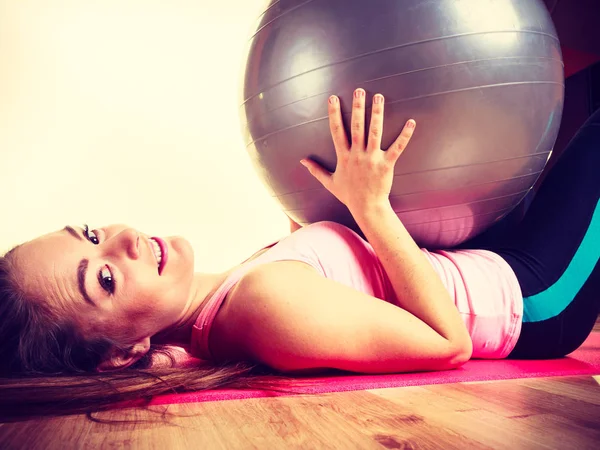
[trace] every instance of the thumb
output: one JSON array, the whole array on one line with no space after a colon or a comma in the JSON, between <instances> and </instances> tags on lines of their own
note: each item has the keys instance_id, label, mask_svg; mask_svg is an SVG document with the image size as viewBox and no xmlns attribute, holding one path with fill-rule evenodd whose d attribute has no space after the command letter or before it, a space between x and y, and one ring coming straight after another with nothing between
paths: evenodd
<instances>
[{"instance_id":1,"label":"thumb","mask_svg":"<svg viewBox=\"0 0 600 450\"><path fill-rule=\"evenodd\" d=\"M308 159L304 159L299 162L307 168L310 173L326 188L329 189L331 183L332 177L332 173L327 170L317 163Z\"/></svg>"}]
</instances>

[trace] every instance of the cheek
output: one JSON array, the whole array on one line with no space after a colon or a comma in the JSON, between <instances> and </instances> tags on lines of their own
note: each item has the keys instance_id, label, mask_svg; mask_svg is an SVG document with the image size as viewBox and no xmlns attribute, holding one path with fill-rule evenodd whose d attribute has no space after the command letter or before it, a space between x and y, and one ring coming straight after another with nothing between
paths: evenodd
<instances>
[{"instance_id":1,"label":"cheek","mask_svg":"<svg viewBox=\"0 0 600 450\"><path fill-rule=\"evenodd\" d=\"M176 278L172 277L163 277L151 285L144 287L135 298L132 302L132 308L138 314L153 317L160 321L162 314L168 314L172 311L180 312L187 301L191 287L191 278L179 273Z\"/></svg>"},{"instance_id":2,"label":"cheek","mask_svg":"<svg viewBox=\"0 0 600 450\"><path fill-rule=\"evenodd\" d=\"M136 295L127 299L126 298L124 310L127 319L124 320L139 320L153 315L155 308L154 304L156 300L151 296L152 292L141 291Z\"/></svg>"},{"instance_id":3,"label":"cheek","mask_svg":"<svg viewBox=\"0 0 600 450\"><path fill-rule=\"evenodd\" d=\"M123 320L133 320L151 315L157 302L157 299L160 295L160 288L156 283L135 281L135 283L130 282L127 287L115 300L117 309L123 312L125 317ZM148 280L150 277L146 274L137 274L139 278Z\"/></svg>"}]
</instances>

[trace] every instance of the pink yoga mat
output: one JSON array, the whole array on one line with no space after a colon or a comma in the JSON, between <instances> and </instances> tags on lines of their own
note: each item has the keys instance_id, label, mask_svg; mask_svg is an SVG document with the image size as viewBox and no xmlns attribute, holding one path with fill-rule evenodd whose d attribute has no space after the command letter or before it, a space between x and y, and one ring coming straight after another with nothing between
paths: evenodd
<instances>
[{"instance_id":1,"label":"pink yoga mat","mask_svg":"<svg viewBox=\"0 0 600 450\"><path fill-rule=\"evenodd\" d=\"M550 360L471 360L459 369L449 371L385 375L337 375L318 377L302 378L315 384L312 386L302 388L302 393L313 394L382 388L477 381L484 381L541 377L584 375L600 375L600 332L593 332L580 348L565 358ZM150 404L158 405L268 397L280 396L289 394L251 390L220 389L216 390L161 396L155 397Z\"/></svg>"}]
</instances>

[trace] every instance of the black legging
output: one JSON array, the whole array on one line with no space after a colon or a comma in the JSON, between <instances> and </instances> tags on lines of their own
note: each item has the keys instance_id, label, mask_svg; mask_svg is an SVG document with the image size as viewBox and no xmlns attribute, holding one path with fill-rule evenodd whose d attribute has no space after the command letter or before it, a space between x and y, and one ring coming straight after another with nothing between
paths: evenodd
<instances>
[{"instance_id":1,"label":"black legging","mask_svg":"<svg viewBox=\"0 0 600 450\"><path fill-rule=\"evenodd\" d=\"M475 245L497 253L507 261L517 276L524 298L524 314L521 334L516 345L509 358L543 359L561 357L577 349L590 334L600 310L600 271L598 262L600 253L600 210L598 206L600 195L600 109L586 121L544 181L521 222L503 236L491 241L484 236L466 244L471 247Z\"/></svg>"}]
</instances>

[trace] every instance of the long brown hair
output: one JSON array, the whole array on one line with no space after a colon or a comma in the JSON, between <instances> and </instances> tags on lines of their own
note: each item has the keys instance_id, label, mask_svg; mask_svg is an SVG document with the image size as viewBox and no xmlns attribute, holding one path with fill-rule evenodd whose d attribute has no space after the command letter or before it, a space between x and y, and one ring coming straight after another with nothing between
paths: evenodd
<instances>
[{"instance_id":1,"label":"long brown hair","mask_svg":"<svg viewBox=\"0 0 600 450\"><path fill-rule=\"evenodd\" d=\"M73 324L58 316L42 301L28 298L19 286L12 258L16 248L0 258L0 423L34 417L94 412L132 401L138 406L148 404L152 397L163 394L222 388L256 389L295 393L300 391L286 389L298 384L264 366L242 362L236 362L215 366L206 365L190 368L172 368L175 361L167 346L152 344L149 352L131 367L115 372L96 372L97 366L117 343L108 338L87 339L79 333ZM172 367L152 368L152 362L159 353L166 356Z\"/></svg>"}]
</instances>

